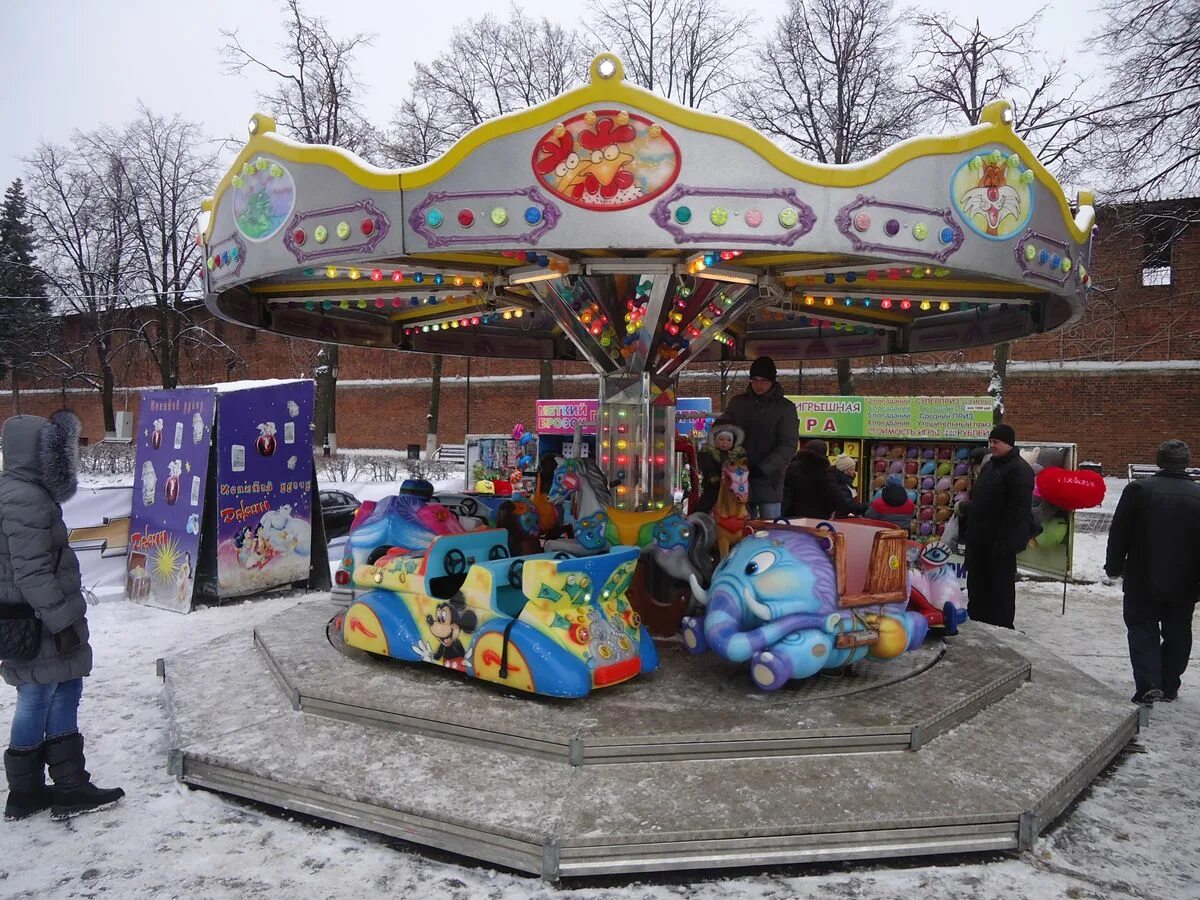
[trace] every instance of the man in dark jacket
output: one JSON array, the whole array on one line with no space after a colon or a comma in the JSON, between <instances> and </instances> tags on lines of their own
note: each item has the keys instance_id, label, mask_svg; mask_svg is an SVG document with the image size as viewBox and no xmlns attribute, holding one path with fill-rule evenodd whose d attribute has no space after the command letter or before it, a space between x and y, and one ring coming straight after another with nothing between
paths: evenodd
<instances>
[{"instance_id":1,"label":"man in dark jacket","mask_svg":"<svg viewBox=\"0 0 1200 900\"><path fill-rule=\"evenodd\" d=\"M971 492L971 510L970 531L966 543L968 605L970 620L1010 628L1014 627L1015 607L1016 556L1028 545L1032 520L1032 496L1035 473L1014 448L1016 438L1013 427L1002 423L992 429L988 444L992 456L983 466Z\"/></svg>"},{"instance_id":2,"label":"man in dark jacket","mask_svg":"<svg viewBox=\"0 0 1200 900\"><path fill-rule=\"evenodd\" d=\"M1176 699L1191 650L1193 612L1200 595L1200 486L1192 482L1185 471L1191 455L1187 443L1172 439L1159 446L1156 460L1161 471L1148 479L1133 481L1123 491L1109 532L1105 570L1110 577L1123 577L1124 596L1123 609L1136 691L1132 701L1145 704Z\"/></svg>"},{"instance_id":3,"label":"man in dark jacket","mask_svg":"<svg viewBox=\"0 0 1200 900\"><path fill-rule=\"evenodd\" d=\"M822 439L816 438L807 441L789 463L785 474L783 514L790 518L807 518L830 519L835 513L839 499L835 494L836 483L834 473L827 457L827 445Z\"/></svg>"},{"instance_id":4,"label":"man in dark jacket","mask_svg":"<svg viewBox=\"0 0 1200 900\"><path fill-rule=\"evenodd\" d=\"M745 392L734 397L722 416L742 429L745 435L745 449L750 468L750 514L758 518L771 519L781 516L785 472L789 461L795 453L799 438L798 418L795 406L783 396L783 388L776 382L777 368L771 357L759 356L751 365L749 386Z\"/></svg>"},{"instance_id":5,"label":"man in dark jacket","mask_svg":"<svg viewBox=\"0 0 1200 900\"><path fill-rule=\"evenodd\" d=\"M48 421L37 416L15 416L3 425L4 470L0 477L0 598L5 620L36 617L41 625L40 643L31 660L4 659L0 667L4 680L17 688L17 702L4 763L9 789L4 818L20 819L52 806L53 817L64 818L110 805L124 795L120 789L101 790L93 785L84 767L83 740L76 726L83 677L91 672L92 656L78 559L69 546L60 504L75 494L80 422L74 414L62 410ZM55 784L52 792L45 787L46 766Z\"/></svg>"}]
</instances>

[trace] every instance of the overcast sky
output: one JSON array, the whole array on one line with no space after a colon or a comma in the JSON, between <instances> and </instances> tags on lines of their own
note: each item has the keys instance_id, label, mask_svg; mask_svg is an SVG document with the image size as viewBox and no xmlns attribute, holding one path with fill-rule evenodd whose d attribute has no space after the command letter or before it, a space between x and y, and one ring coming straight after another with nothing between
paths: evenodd
<instances>
[{"instance_id":1,"label":"overcast sky","mask_svg":"<svg viewBox=\"0 0 1200 900\"><path fill-rule=\"evenodd\" d=\"M0 0L0 191L23 172L22 159L42 141L63 142L77 129L88 131L105 124L120 125L133 117L139 100L161 115L180 113L214 137L245 137L245 122L258 105L254 95L267 85L254 77L228 74L220 58L221 29L237 29L247 49L270 58L281 38L280 3L267 0ZM447 41L455 25L488 12L508 14L508 1L458 0L442 3L408 0L307 0L305 11L325 16L332 33L375 32L374 45L359 52L357 70L365 87L364 106L373 123L383 127L406 92L415 60L430 60ZM1078 55L1084 39L1096 26L1090 15L1093 0L1053 0L1043 17L1039 36L1044 50L1057 55ZM930 0L922 5L965 20L979 16L985 32L998 32L1033 14L1043 4L1035 0L980 3L963 0ZM569 11L587 9L582 0L526 0L520 5L531 17L547 16L568 25L578 24ZM764 34L786 7L786 0L729 0L729 7L751 7L759 17L759 34ZM1080 75L1088 75L1093 63L1080 59Z\"/></svg>"}]
</instances>

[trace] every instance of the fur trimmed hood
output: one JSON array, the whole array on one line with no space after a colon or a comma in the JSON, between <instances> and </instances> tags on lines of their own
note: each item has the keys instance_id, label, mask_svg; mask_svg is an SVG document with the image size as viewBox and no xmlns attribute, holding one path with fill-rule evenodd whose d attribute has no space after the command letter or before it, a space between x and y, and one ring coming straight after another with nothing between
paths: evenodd
<instances>
[{"instance_id":1,"label":"fur trimmed hood","mask_svg":"<svg viewBox=\"0 0 1200 900\"><path fill-rule=\"evenodd\" d=\"M48 420L36 416L22 415L9 418L3 425L4 474L42 485L56 502L61 503L72 497L77 489L77 471L79 439L82 431L79 417L67 410L59 410Z\"/></svg>"},{"instance_id":2,"label":"fur trimmed hood","mask_svg":"<svg viewBox=\"0 0 1200 900\"><path fill-rule=\"evenodd\" d=\"M710 428L705 441L705 448L716 453L715 437L722 433L727 433L733 436L733 452L740 452L744 454L743 446L745 439L745 433L742 428L726 420L717 420Z\"/></svg>"}]
</instances>

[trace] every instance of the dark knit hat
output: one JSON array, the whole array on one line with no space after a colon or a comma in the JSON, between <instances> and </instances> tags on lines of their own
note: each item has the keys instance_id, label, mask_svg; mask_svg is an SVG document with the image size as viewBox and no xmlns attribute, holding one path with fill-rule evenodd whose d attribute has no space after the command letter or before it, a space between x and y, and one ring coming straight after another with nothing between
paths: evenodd
<instances>
[{"instance_id":1,"label":"dark knit hat","mask_svg":"<svg viewBox=\"0 0 1200 900\"><path fill-rule=\"evenodd\" d=\"M989 435L989 439L994 439L1004 443L1010 446L1015 446L1016 442L1016 437L1015 432L1012 426L1005 423L1000 423L993 428Z\"/></svg>"},{"instance_id":2,"label":"dark knit hat","mask_svg":"<svg viewBox=\"0 0 1200 900\"><path fill-rule=\"evenodd\" d=\"M806 440L803 449L820 456L827 456L827 444L823 439L817 438Z\"/></svg>"},{"instance_id":3,"label":"dark knit hat","mask_svg":"<svg viewBox=\"0 0 1200 900\"><path fill-rule=\"evenodd\" d=\"M1159 468L1166 470L1181 470L1186 469L1190 461L1190 447L1182 440L1173 439L1164 442L1159 446L1156 456L1156 462Z\"/></svg>"},{"instance_id":4,"label":"dark knit hat","mask_svg":"<svg viewBox=\"0 0 1200 900\"><path fill-rule=\"evenodd\" d=\"M895 507L903 506L908 498L907 493L901 484L894 482L890 482L885 484L881 492L881 498L885 504Z\"/></svg>"},{"instance_id":5,"label":"dark knit hat","mask_svg":"<svg viewBox=\"0 0 1200 900\"><path fill-rule=\"evenodd\" d=\"M749 378L766 378L772 381L776 381L777 371L775 363L769 356L759 356L752 363L749 372Z\"/></svg>"}]
</instances>

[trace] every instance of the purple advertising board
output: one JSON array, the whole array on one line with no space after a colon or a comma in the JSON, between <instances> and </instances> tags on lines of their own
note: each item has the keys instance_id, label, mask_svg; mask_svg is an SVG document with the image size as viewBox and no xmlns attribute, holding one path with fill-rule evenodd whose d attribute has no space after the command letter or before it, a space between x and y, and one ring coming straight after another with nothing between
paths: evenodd
<instances>
[{"instance_id":1,"label":"purple advertising board","mask_svg":"<svg viewBox=\"0 0 1200 900\"><path fill-rule=\"evenodd\" d=\"M141 394L136 443L136 462L127 564L126 598L149 605L184 612L191 609L202 527L216 395L213 389L179 389L168 391L148 391Z\"/></svg>"},{"instance_id":2,"label":"purple advertising board","mask_svg":"<svg viewBox=\"0 0 1200 900\"><path fill-rule=\"evenodd\" d=\"M309 579L315 485L312 454L313 381L294 381L220 388L218 393L217 432L216 516L218 596L222 598L246 595Z\"/></svg>"}]
</instances>

